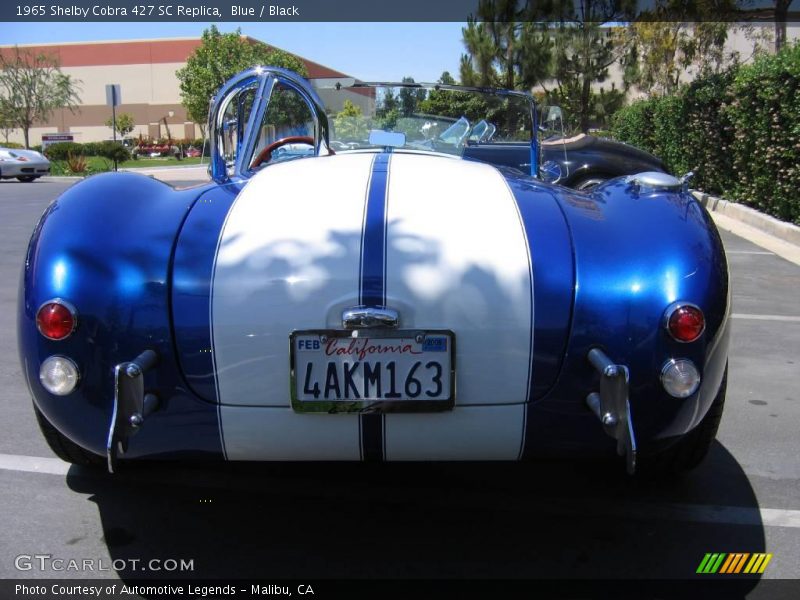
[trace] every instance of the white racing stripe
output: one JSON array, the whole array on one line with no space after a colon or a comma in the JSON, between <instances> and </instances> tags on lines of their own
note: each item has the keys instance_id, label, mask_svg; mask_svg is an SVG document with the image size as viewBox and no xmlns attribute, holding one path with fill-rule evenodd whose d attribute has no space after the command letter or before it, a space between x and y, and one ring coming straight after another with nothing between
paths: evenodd
<instances>
[{"instance_id":1,"label":"white racing stripe","mask_svg":"<svg viewBox=\"0 0 800 600\"><path fill-rule=\"evenodd\" d=\"M389 460L420 460L517 459L524 427L524 405L528 396L531 359L531 283L528 250L515 199L501 174L491 166L473 162L396 153L392 157L388 183L386 282L387 305L400 311L402 328L452 328L456 337L456 411L442 414L387 414L385 425L385 458ZM505 406L489 410L464 409L478 405L490 408L498 403Z\"/></svg>"},{"instance_id":2,"label":"white racing stripe","mask_svg":"<svg viewBox=\"0 0 800 600\"><path fill-rule=\"evenodd\" d=\"M566 499L540 497L533 500L527 497L514 501L508 497L503 497L502 510L530 510L537 508L548 514L585 516L587 504L591 506L593 516L609 516L622 519L693 522L732 525L792 528L800 528L800 510L787 509L670 503L655 503L628 501L618 499L608 500L590 498ZM253 483L250 475L237 473L210 474L201 470L192 475L191 470L175 473L170 470L157 470L151 473L134 472L130 476L148 481L189 487L216 488L227 490L238 489L245 493L252 493ZM72 466L59 459L17 455L0 454L0 470L65 476ZM463 508L497 507L497 494L483 493L463 495ZM308 492L318 499L327 494L343 494L332 485L320 488L317 481L312 481ZM396 494L409 493L409 502L419 501L419 490L391 490L393 501L404 501ZM104 470L84 469L76 470L75 475L91 477L110 477ZM291 494L300 494L300 483L294 479ZM425 495L426 502L434 501L436 494ZM284 485L275 485L274 490L285 489ZM382 486L375 493L387 490Z\"/></svg>"},{"instance_id":3,"label":"white racing stripe","mask_svg":"<svg viewBox=\"0 0 800 600\"><path fill-rule=\"evenodd\" d=\"M360 246L364 206L373 154L353 154L294 161L270 166L254 177L233 204L222 234L213 276L212 299L212 336L222 432L227 458L234 460L285 458L289 447L298 450L298 459L360 460L358 415L339 415L326 419L324 415L296 415L290 411L277 411L286 418L269 418L270 411L246 410L233 406L290 407L289 334L295 329L340 328L342 310L358 304ZM302 447L291 444L281 449L280 443L288 443L287 436L296 438Z\"/></svg>"}]
</instances>

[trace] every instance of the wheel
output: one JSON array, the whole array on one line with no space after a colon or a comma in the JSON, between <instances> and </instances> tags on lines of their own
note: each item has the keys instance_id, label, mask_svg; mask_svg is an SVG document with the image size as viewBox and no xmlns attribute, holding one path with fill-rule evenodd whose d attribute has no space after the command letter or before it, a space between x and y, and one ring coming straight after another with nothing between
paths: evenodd
<instances>
[{"instance_id":1,"label":"wheel","mask_svg":"<svg viewBox=\"0 0 800 600\"><path fill-rule=\"evenodd\" d=\"M577 190L583 191L587 191L603 183L609 179L605 176L599 175L594 176L590 176L586 178L578 180L572 187Z\"/></svg>"},{"instance_id":2,"label":"wheel","mask_svg":"<svg viewBox=\"0 0 800 600\"><path fill-rule=\"evenodd\" d=\"M28 183L32 182L37 178L34 176L18 176L17 179L21 182Z\"/></svg>"},{"instance_id":3,"label":"wheel","mask_svg":"<svg viewBox=\"0 0 800 600\"><path fill-rule=\"evenodd\" d=\"M87 451L64 436L53 426L34 404L34 409L39 427L46 441L51 449L58 457L67 462L78 465L97 467L105 466L106 462L105 458Z\"/></svg>"},{"instance_id":4,"label":"wheel","mask_svg":"<svg viewBox=\"0 0 800 600\"><path fill-rule=\"evenodd\" d=\"M655 455L642 457L638 460L640 473L646 476L653 475L675 474L690 470L698 466L706 456L716 436L722 416L726 393L728 367L726 365L719 391L705 416L697 426L669 448Z\"/></svg>"}]
</instances>

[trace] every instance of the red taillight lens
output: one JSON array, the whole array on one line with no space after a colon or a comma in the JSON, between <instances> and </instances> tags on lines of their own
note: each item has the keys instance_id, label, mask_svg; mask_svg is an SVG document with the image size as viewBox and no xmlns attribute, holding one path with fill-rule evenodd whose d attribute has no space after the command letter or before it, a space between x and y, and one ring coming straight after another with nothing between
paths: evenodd
<instances>
[{"instance_id":1,"label":"red taillight lens","mask_svg":"<svg viewBox=\"0 0 800 600\"><path fill-rule=\"evenodd\" d=\"M680 305L673 309L668 319L667 328L672 337L678 341L683 342L692 342L698 339L703 332L705 327L704 315L700 309L692 305Z\"/></svg>"},{"instance_id":2,"label":"red taillight lens","mask_svg":"<svg viewBox=\"0 0 800 600\"><path fill-rule=\"evenodd\" d=\"M56 340L61 340L66 338L74 331L76 324L76 318L74 309L62 302L50 301L41 306L36 317L37 326L41 334L49 339Z\"/></svg>"}]
</instances>

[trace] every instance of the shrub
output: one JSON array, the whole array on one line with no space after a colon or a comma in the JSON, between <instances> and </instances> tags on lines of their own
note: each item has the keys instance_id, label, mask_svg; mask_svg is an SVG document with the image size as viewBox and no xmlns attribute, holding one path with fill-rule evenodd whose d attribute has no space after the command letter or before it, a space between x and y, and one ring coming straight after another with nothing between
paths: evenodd
<instances>
[{"instance_id":1,"label":"shrub","mask_svg":"<svg viewBox=\"0 0 800 600\"><path fill-rule=\"evenodd\" d=\"M647 100L639 100L617 111L611 118L611 129L613 136L617 139L652 153L655 153L655 141L652 134L652 126L654 102L651 98Z\"/></svg>"},{"instance_id":2,"label":"shrub","mask_svg":"<svg viewBox=\"0 0 800 600\"><path fill-rule=\"evenodd\" d=\"M673 96L638 101L617 111L611 120L613 136L661 157L670 172L681 174L694 169L696 176L693 185L697 188L743 202L784 220L800 223L800 125L800 43L795 43L775 55L762 55L751 64L737 67L727 72L701 76Z\"/></svg>"},{"instance_id":3,"label":"shrub","mask_svg":"<svg viewBox=\"0 0 800 600\"><path fill-rule=\"evenodd\" d=\"M83 150L83 156L96 156L100 155L99 152L99 146L102 142L99 143L95 142L87 142L82 144Z\"/></svg>"},{"instance_id":4,"label":"shrub","mask_svg":"<svg viewBox=\"0 0 800 600\"><path fill-rule=\"evenodd\" d=\"M85 157L81 155L73 155L69 154L67 158L67 168L70 173L77 174L84 174L87 170L88 165L87 161Z\"/></svg>"},{"instance_id":5,"label":"shrub","mask_svg":"<svg viewBox=\"0 0 800 600\"><path fill-rule=\"evenodd\" d=\"M766 55L739 70L731 87L731 99L724 109L734 131L731 147L733 167L735 176L731 190L734 198L782 219L800 223L800 199L796 191L800 188L800 44L794 44L777 55Z\"/></svg>"},{"instance_id":6,"label":"shrub","mask_svg":"<svg viewBox=\"0 0 800 600\"><path fill-rule=\"evenodd\" d=\"M121 163L131 159L131 153L119 142L105 141L97 144L97 155L114 162Z\"/></svg>"},{"instance_id":7,"label":"shrub","mask_svg":"<svg viewBox=\"0 0 800 600\"><path fill-rule=\"evenodd\" d=\"M61 142L59 143L48 146L45 152L45 156L52 161L66 161L70 155L75 156L84 156L84 150L83 145L72 142Z\"/></svg>"},{"instance_id":8,"label":"shrub","mask_svg":"<svg viewBox=\"0 0 800 600\"><path fill-rule=\"evenodd\" d=\"M708 75L698 79L688 86L683 97L686 117L684 144L686 155L685 169L696 172L692 185L713 194L722 194L729 188L733 173L731 150L733 131L731 124L724 111L725 103L729 101L731 84L736 71L732 70L724 73Z\"/></svg>"}]
</instances>

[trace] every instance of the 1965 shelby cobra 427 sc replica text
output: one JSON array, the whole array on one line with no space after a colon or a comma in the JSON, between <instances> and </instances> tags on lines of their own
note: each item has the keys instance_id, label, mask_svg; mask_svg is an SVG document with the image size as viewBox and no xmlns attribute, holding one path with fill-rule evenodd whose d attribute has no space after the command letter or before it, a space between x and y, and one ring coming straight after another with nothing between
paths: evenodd
<instances>
[{"instance_id":1,"label":"1965 shelby cobra 427 sc replica text","mask_svg":"<svg viewBox=\"0 0 800 600\"><path fill-rule=\"evenodd\" d=\"M45 211L28 247L19 306L19 351L41 429L55 452L68 461L117 467L121 461L145 458L375 461L515 460L538 456L624 456L628 471L687 469L700 462L714 439L724 403L728 345L729 280L722 242L707 213L686 190L686 182L656 171L613 179L585 192L559 187L542 159L536 108L527 93L471 88L341 82L319 91L292 72L260 66L237 75L217 93L210 112L212 183L180 191L136 173L97 175L71 187ZM513 152L527 157L528 173L502 166Z\"/></svg>"}]
</instances>

